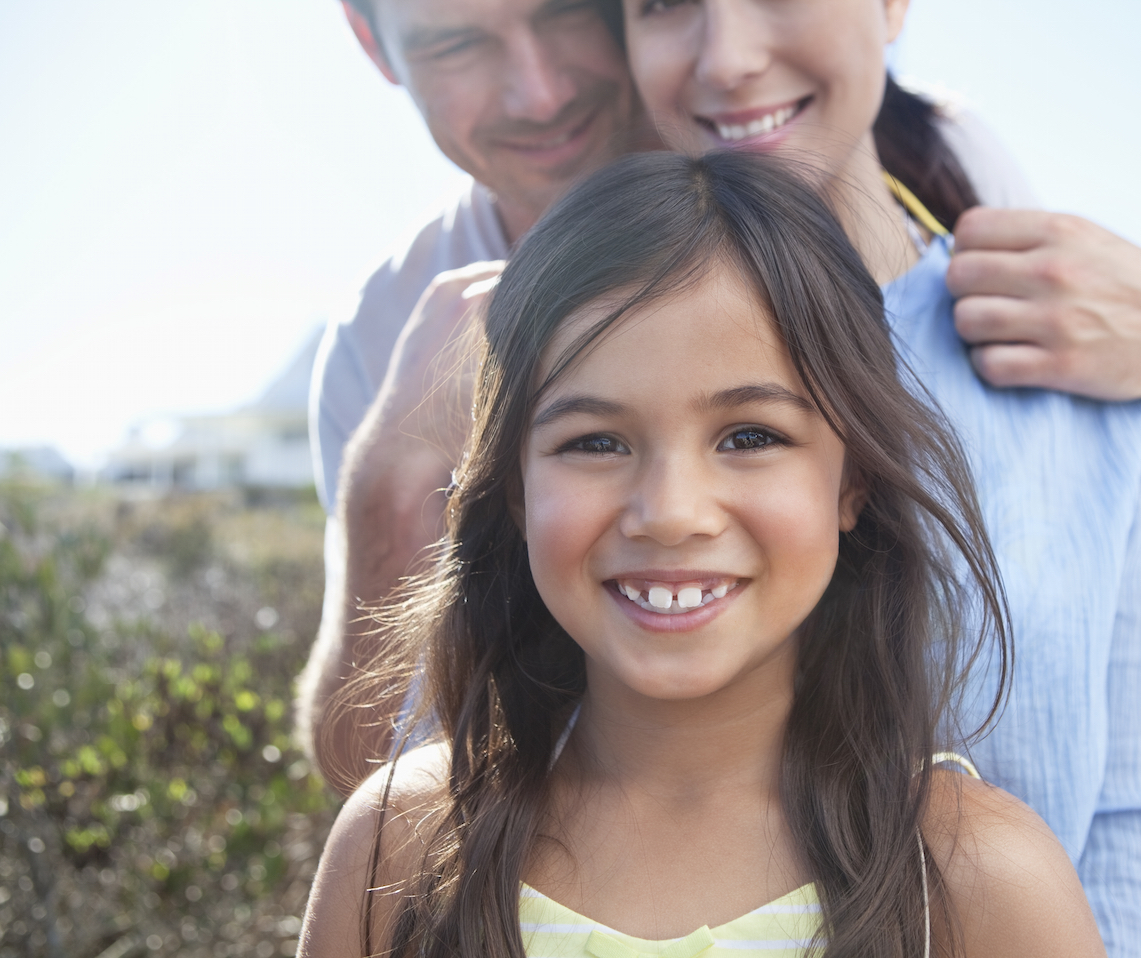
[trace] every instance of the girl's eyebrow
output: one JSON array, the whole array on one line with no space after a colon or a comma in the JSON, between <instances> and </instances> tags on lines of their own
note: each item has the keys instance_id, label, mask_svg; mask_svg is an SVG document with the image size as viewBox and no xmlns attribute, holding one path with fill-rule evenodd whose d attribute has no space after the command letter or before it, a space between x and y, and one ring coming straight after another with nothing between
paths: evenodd
<instances>
[{"instance_id":1,"label":"girl's eyebrow","mask_svg":"<svg viewBox=\"0 0 1141 958\"><path fill-rule=\"evenodd\" d=\"M748 384L719 391L700 400L698 404L702 410L721 409L728 409L750 404L786 404L794 406L804 412L815 413L818 409L808 400L778 383L767 382L763 383Z\"/></svg>"},{"instance_id":2,"label":"girl's eyebrow","mask_svg":"<svg viewBox=\"0 0 1141 958\"><path fill-rule=\"evenodd\" d=\"M719 391L698 400L697 406L701 411L730 409L751 404L786 404L808 413L816 413L816 407L808 400L777 383L768 382L738 386ZM622 415L628 408L625 404L589 395L572 395L553 402L536 415L532 428L540 428L568 415L581 414L604 416Z\"/></svg>"},{"instance_id":3,"label":"girl's eyebrow","mask_svg":"<svg viewBox=\"0 0 1141 958\"><path fill-rule=\"evenodd\" d=\"M609 415L619 415L625 411L627 407L621 403L585 395L572 395L553 402L536 415L532 428L539 428L567 415L580 413L604 416Z\"/></svg>"}]
</instances>

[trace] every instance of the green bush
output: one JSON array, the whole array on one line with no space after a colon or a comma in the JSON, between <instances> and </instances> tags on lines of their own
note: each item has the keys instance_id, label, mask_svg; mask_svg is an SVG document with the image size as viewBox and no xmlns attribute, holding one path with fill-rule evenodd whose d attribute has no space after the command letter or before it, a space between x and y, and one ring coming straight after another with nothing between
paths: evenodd
<instances>
[{"instance_id":1,"label":"green bush","mask_svg":"<svg viewBox=\"0 0 1141 958\"><path fill-rule=\"evenodd\" d=\"M321 512L311 496L250 507L240 496L204 495L134 502L11 479L0 483L0 956L248 955L293 954L307 890L336 805L291 741L291 683L302 665L319 617L321 590Z\"/></svg>"}]
</instances>

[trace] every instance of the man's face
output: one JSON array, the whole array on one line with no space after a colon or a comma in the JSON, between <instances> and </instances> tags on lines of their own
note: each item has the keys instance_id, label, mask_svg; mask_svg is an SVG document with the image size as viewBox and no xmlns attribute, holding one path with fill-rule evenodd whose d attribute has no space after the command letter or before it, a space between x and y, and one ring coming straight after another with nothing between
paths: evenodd
<instances>
[{"instance_id":1,"label":"man's face","mask_svg":"<svg viewBox=\"0 0 1141 958\"><path fill-rule=\"evenodd\" d=\"M450 159L496 193L501 215L511 239L523 232L577 176L609 161L621 150L637 107L624 57L591 0L374 0L377 26L391 78L407 87L437 144Z\"/></svg>"}]
</instances>

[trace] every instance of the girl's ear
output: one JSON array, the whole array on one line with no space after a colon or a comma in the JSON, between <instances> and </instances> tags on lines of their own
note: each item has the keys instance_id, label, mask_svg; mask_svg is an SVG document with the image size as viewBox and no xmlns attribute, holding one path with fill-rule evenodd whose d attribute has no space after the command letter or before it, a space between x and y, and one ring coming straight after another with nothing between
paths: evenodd
<instances>
[{"instance_id":1,"label":"girl's ear","mask_svg":"<svg viewBox=\"0 0 1141 958\"><path fill-rule=\"evenodd\" d=\"M852 531L867 500L867 490L857 471L849 469L838 504L839 528L841 532L848 532Z\"/></svg>"},{"instance_id":2,"label":"girl's ear","mask_svg":"<svg viewBox=\"0 0 1141 958\"><path fill-rule=\"evenodd\" d=\"M886 19L888 31L888 42L894 42L899 36L905 22L910 0L884 0Z\"/></svg>"}]
</instances>

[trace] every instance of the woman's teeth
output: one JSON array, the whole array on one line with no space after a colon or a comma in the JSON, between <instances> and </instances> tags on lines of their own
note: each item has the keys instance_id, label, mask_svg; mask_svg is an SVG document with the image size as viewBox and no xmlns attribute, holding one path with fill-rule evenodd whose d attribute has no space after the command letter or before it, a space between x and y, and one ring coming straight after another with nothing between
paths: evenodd
<instances>
[{"instance_id":1,"label":"woman's teeth","mask_svg":"<svg viewBox=\"0 0 1141 958\"><path fill-rule=\"evenodd\" d=\"M715 124L720 139L731 142L762 134L768 133L784 125L798 112L799 106L790 106L765 115L746 124L735 124L731 125Z\"/></svg>"},{"instance_id":2,"label":"woman's teeth","mask_svg":"<svg viewBox=\"0 0 1141 958\"><path fill-rule=\"evenodd\" d=\"M714 600L722 598L739 584L737 579L718 583L708 588L692 585L679 588L660 585L651 586L644 593L641 589L631 584L620 582L616 586L621 593L644 609L661 614L679 614L709 603Z\"/></svg>"}]
</instances>

